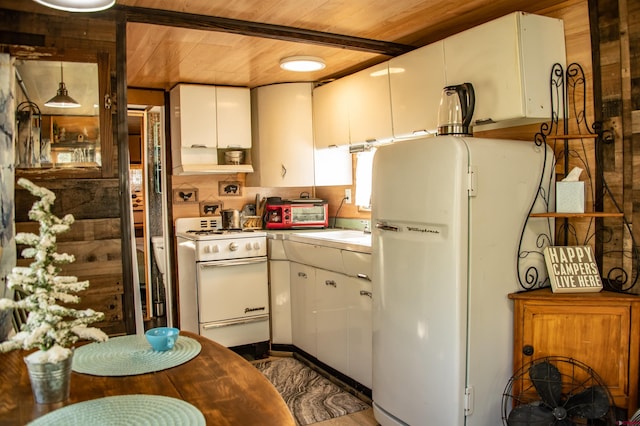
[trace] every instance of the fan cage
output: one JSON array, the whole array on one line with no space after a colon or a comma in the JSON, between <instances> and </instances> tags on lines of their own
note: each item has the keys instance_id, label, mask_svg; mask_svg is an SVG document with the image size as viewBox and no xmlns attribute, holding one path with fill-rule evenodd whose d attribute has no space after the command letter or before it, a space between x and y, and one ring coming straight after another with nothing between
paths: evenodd
<instances>
[{"instance_id":1,"label":"fan cage","mask_svg":"<svg viewBox=\"0 0 640 426\"><path fill-rule=\"evenodd\" d=\"M549 356L536 359L524 365L511 377L504 390L502 398L502 415L503 425L509 426L508 419L509 414L516 406L533 403L542 400L528 375L530 368L539 363L547 362L553 364L560 372L562 379L562 400L565 401L570 397L592 386L600 386L605 390L608 396L610 408L606 416L601 419L604 423L595 423L606 425L615 425L614 405L612 396L606 384L591 367L573 358L554 356ZM576 422L574 418L573 423L577 425L583 424L588 425L595 424L584 418L584 423Z\"/></svg>"}]
</instances>

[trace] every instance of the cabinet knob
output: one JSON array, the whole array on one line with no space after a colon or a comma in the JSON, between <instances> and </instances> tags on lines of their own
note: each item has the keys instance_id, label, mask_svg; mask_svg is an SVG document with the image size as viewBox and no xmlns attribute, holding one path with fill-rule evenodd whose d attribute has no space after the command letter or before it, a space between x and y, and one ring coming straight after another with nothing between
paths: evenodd
<instances>
[{"instance_id":1,"label":"cabinet knob","mask_svg":"<svg viewBox=\"0 0 640 426\"><path fill-rule=\"evenodd\" d=\"M533 355L534 351L534 350L533 346L529 345L525 345L522 351L524 355L529 356Z\"/></svg>"}]
</instances>

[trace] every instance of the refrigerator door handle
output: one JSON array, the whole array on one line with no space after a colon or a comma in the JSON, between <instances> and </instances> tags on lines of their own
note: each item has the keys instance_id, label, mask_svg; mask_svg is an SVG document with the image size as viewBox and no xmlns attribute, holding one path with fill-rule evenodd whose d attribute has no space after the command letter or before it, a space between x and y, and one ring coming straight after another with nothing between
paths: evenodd
<instances>
[{"instance_id":1,"label":"refrigerator door handle","mask_svg":"<svg viewBox=\"0 0 640 426\"><path fill-rule=\"evenodd\" d=\"M381 230L388 231L398 232L399 230L399 228L394 226L383 224L385 223L377 223L376 226L376 228Z\"/></svg>"}]
</instances>

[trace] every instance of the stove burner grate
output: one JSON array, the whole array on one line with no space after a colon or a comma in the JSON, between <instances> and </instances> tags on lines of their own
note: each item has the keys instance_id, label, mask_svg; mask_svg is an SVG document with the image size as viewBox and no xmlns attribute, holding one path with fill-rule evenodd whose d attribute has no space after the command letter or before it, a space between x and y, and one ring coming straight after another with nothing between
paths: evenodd
<instances>
[{"instance_id":1,"label":"stove burner grate","mask_svg":"<svg viewBox=\"0 0 640 426\"><path fill-rule=\"evenodd\" d=\"M219 235L239 233L254 232L254 230L248 230L250 229L245 230L240 228L234 228L230 229L209 229L191 230L187 230L186 233L196 235Z\"/></svg>"}]
</instances>

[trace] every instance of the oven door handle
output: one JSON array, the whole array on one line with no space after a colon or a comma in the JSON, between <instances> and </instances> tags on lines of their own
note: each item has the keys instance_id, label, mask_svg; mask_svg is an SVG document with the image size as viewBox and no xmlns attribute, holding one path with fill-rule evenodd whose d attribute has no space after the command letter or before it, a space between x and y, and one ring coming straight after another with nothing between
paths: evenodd
<instances>
[{"instance_id":1,"label":"oven door handle","mask_svg":"<svg viewBox=\"0 0 640 426\"><path fill-rule=\"evenodd\" d=\"M247 265L266 262L268 257L264 256L263 257L249 258L236 259L228 260L214 261L200 262L199 265L204 268L215 267L238 266Z\"/></svg>"},{"instance_id":2,"label":"oven door handle","mask_svg":"<svg viewBox=\"0 0 640 426\"><path fill-rule=\"evenodd\" d=\"M270 314L264 314L256 317L236 319L223 321L219 321L212 323L202 325L202 328L205 330L215 329L229 326L246 324L255 322L259 322L263 321L268 320Z\"/></svg>"}]
</instances>

